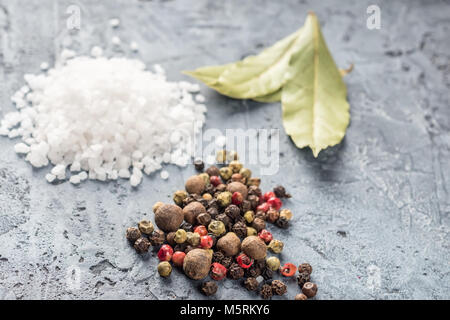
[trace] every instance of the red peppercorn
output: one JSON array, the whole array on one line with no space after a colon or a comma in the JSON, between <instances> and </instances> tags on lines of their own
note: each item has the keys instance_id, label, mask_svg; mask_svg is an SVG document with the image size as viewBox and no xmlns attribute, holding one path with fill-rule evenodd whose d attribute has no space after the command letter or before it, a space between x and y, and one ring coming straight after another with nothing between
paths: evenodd
<instances>
[{"instance_id":1,"label":"red peppercorn","mask_svg":"<svg viewBox=\"0 0 450 320\"><path fill-rule=\"evenodd\" d=\"M226 267L219 263L216 262L212 264L211 269L211 278L217 281L224 279L226 275L227 271Z\"/></svg>"},{"instance_id":2,"label":"red peppercorn","mask_svg":"<svg viewBox=\"0 0 450 320\"><path fill-rule=\"evenodd\" d=\"M173 251L174 252L171 246L169 245L166 244L162 245L157 255L160 261L170 261L173 255Z\"/></svg>"},{"instance_id":3,"label":"red peppercorn","mask_svg":"<svg viewBox=\"0 0 450 320\"><path fill-rule=\"evenodd\" d=\"M208 232L205 226L203 225L199 225L201 226L197 226L194 230L194 232L199 234L201 236L205 236L209 233Z\"/></svg>"},{"instance_id":4,"label":"red peppercorn","mask_svg":"<svg viewBox=\"0 0 450 320\"><path fill-rule=\"evenodd\" d=\"M271 197L268 201L267 199L267 204L270 204L268 205L276 210L280 210L280 209L282 206L282 202L279 198L275 197Z\"/></svg>"},{"instance_id":5,"label":"red peppercorn","mask_svg":"<svg viewBox=\"0 0 450 320\"><path fill-rule=\"evenodd\" d=\"M247 269L251 267L254 261L254 260L249 257L244 253L241 253L236 259L240 267L244 269Z\"/></svg>"},{"instance_id":6,"label":"red peppercorn","mask_svg":"<svg viewBox=\"0 0 450 320\"><path fill-rule=\"evenodd\" d=\"M297 267L294 264L290 263L286 263L281 269L281 271L282 275L286 277L290 277L294 275L296 272Z\"/></svg>"},{"instance_id":7,"label":"red peppercorn","mask_svg":"<svg viewBox=\"0 0 450 320\"><path fill-rule=\"evenodd\" d=\"M176 251L173 255L172 257L172 261L175 266L180 267L183 265L184 259L186 255L185 252L180 251Z\"/></svg>"},{"instance_id":8,"label":"red peppercorn","mask_svg":"<svg viewBox=\"0 0 450 320\"><path fill-rule=\"evenodd\" d=\"M268 201L270 198L275 197L276 197L275 193L271 191L267 192L263 195L263 197L264 201Z\"/></svg>"},{"instance_id":9,"label":"red peppercorn","mask_svg":"<svg viewBox=\"0 0 450 320\"><path fill-rule=\"evenodd\" d=\"M243 197L241 193L239 192L234 192L232 196L232 203L235 205L240 205L242 203L243 199Z\"/></svg>"},{"instance_id":10,"label":"red peppercorn","mask_svg":"<svg viewBox=\"0 0 450 320\"><path fill-rule=\"evenodd\" d=\"M210 179L210 183L215 187L219 185L220 183L221 185L221 179L217 176L211 176Z\"/></svg>"},{"instance_id":11,"label":"red peppercorn","mask_svg":"<svg viewBox=\"0 0 450 320\"><path fill-rule=\"evenodd\" d=\"M271 206L266 202L264 203L263 203L258 206L257 205L256 211L260 211L267 212L270 208Z\"/></svg>"},{"instance_id":12,"label":"red peppercorn","mask_svg":"<svg viewBox=\"0 0 450 320\"><path fill-rule=\"evenodd\" d=\"M260 231L258 235L260 239L262 239L264 242L269 243L272 239L273 241L273 236L271 232L266 229L264 229Z\"/></svg>"},{"instance_id":13,"label":"red peppercorn","mask_svg":"<svg viewBox=\"0 0 450 320\"><path fill-rule=\"evenodd\" d=\"M214 242L211 236L207 235L203 236L202 235L200 242L200 247L204 249L208 249L212 247Z\"/></svg>"}]
</instances>

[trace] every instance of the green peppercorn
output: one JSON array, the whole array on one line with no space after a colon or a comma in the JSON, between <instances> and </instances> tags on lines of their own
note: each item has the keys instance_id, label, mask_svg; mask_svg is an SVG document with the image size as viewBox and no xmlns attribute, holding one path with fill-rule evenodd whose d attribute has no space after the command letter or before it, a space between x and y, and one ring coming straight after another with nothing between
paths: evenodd
<instances>
[{"instance_id":1,"label":"green peppercorn","mask_svg":"<svg viewBox=\"0 0 450 320\"><path fill-rule=\"evenodd\" d=\"M230 179L233 173L232 169L228 167L224 167L220 169L220 174L223 180L226 181Z\"/></svg>"},{"instance_id":2,"label":"green peppercorn","mask_svg":"<svg viewBox=\"0 0 450 320\"><path fill-rule=\"evenodd\" d=\"M257 234L257 230L251 227L247 227L247 237L252 236L256 236Z\"/></svg>"},{"instance_id":3,"label":"green peppercorn","mask_svg":"<svg viewBox=\"0 0 450 320\"><path fill-rule=\"evenodd\" d=\"M159 263L157 269L160 276L165 277L169 277L172 271L172 267L168 261L164 261Z\"/></svg>"},{"instance_id":4,"label":"green peppercorn","mask_svg":"<svg viewBox=\"0 0 450 320\"><path fill-rule=\"evenodd\" d=\"M261 179L259 178L253 177L248 179L248 183L246 183L250 186L254 186L259 187L261 182Z\"/></svg>"},{"instance_id":5,"label":"green peppercorn","mask_svg":"<svg viewBox=\"0 0 450 320\"><path fill-rule=\"evenodd\" d=\"M183 229L178 229L175 233L174 237L174 241L179 244L184 243L187 239L187 232Z\"/></svg>"},{"instance_id":6,"label":"green peppercorn","mask_svg":"<svg viewBox=\"0 0 450 320\"><path fill-rule=\"evenodd\" d=\"M276 257L270 257L266 259L266 264L269 269L273 271L275 271L279 270L280 266L280 260Z\"/></svg>"},{"instance_id":7,"label":"green peppercorn","mask_svg":"<svg viewBox=\"0 0 450 320\"><path fill-rule=\"evenodd\" d=\"M225 207L226 207L231 204L232 195L230 192L226 191L218 194L217 199L218 202L220 206Z\"/></svg>"},{"instance_id":8,"label":"green peppercorn","mask_svg":"<svg viewBox=\"0 0 450 320\"><path fill-rule=\"evenodd\" d=\"M286 219L287 220L291 220L293 215L291 211L292 210L286 209L284 209L280 211L280 217L285 217Z\"/></svg>"},{"instance_id":9,"label":"green peppercorn","mask_svg":"<svg viewBox=\"0 0 450 320\"><path fill-rule=\"evenodd\" d=\"M269 249L274 253L278 254L283 250L284 244L283 242L279 240L274 239L269 243L268 248Z\"/></svg>"},{"instance_id":10,"label":"green peppercorn","mask_svg":"<svg viewBox=\"0 0 450 320\"><path fill-rule=\"evenodd\" d=\"M248 224L252 223L255 217L255 215L253 211L250 210L246 212L245 211L244 218Z\"/></svg>"},{"instance_id":11,"label":"green peppercorn","mask_svg":"<svg viewBox=\"0 0 450 320\"><path fill-rule=\"evenodd\" d=\"M239 172L240 173L242 177L246 178L247 180L251 178L252 173L250 169L246 168L241 168Z\"/></svg>"},{"instance_id":12,"label":"green peppercorn","mask_svg":"<svg viewBox=\"0 0 450 320\"><path fill-rule=\"evenodd\" d=\"M234 173L239 173L240 171L243 167L243 166L239 161L235 160L234 160L230 162L229 167L233 172Z\"/></svg>"},{"instance_id":13,"label":"green peppercorn","mask_svg":"<svg viewBox=\"0 0 450 320\"><path fill-rule=\"evenodd\" d=\"M186 240L191 246L196 247L200 244L200 234L198 233L191 232L187 232L186 236Z\"/></svg>"},{"instance_id":14,"label":"green peppercorn","mask_svg":"<svg viewBox=\"0 0 450 320\"><path fill-rule=\"evenodd\" d=\"M149 235L154 231L154 227L152 223L151 222L146 220L141 220L143 221L139 222L138 227L141 232L142 233L148 235Z\"/></svg>"},{"instance_id":15,"label":"green peppercorn","mask_svg":"<svg viewBox=\"0 0 450 320\"><path fill-rule=\"evenodd\" d=\"M206 173L203 173L199 174L199 176L200 177L204 180L205 184L205 186L209 185L210 183L210 178L208 174Z\"/></svg>"},{"instance_id":16,"label":"green peppercorn","mask_svg":"<svg viewBox=\"0 0 450 320\"><path fill-rule=\"evenodd\" d=\"M214 220L209 224L208 229L208 231L215 235L216 236L220 236L226 232L226 229L224 223L220 221Z\"/></svg>"},{"instance_id":17,"label":"green peppercorn","mask_svg":"<svg viewBox=\"0 0 450 320\"><path fill-rule=\"evenodd\" d=\"M188 197L188 195L186 191L182 190L179 190L174 193L173 198L174 203L181 207L183 204L183 200Z\"/></svg>"}]
</instances>

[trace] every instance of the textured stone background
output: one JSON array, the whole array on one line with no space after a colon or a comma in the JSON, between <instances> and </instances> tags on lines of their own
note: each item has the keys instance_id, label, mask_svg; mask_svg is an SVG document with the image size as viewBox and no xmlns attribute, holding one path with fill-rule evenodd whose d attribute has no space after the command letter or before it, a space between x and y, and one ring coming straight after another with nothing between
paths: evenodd
<instances>
[{"instance_id":1,"label":"textured stone background","mask_svg":"<svg viewBox=\"0 0 450 320\"><path fill-rule=\"evenodd\" d=\"M351 106L351 124L343 142L314 159L309 149L297 150L281 130L281 168L279 173L264 180L264 190L282 181L294 196L286 205L296 213L292 226L285 235L275 228L274 235L287 243L281 260L296 262L309 261L314 267L313 280L319 284L318 299L450 299L449 253L450 199L450 110L449 105L450 71L450 7L448 1L375 1L381 8L381 30L367 30L366 25L366 7L374 1L187 1L81 1L0 1L0 116L14 109L9 98L23 83L23 74L38 72L41 61L52 63L63 44L84 54L94 45L104 46L109 54L135 56L148 64L159 63L167 70L169 79L187 79L179 71L204 65L230 62L256 52L302 26L308 10L314 10L321 20L324 35L339 66L356 65L353 73L345 78ZM151 206L155 201L167 199L194 170L169 167L171 178L164 182L156 175L145 179L140 187L133 190L127 182L107 183L88 182L76 187L68 183L48 185L43 177L48 169L34 170L13 152L14 141L0 138L0 299L91 299L122 298L169 299L202 298L194 284L176 271L169 280L163 280L156 273L156 257L138 257L123 238L125 228L144 216L151 217ZM209 109L206 127L229 128L282 128L279 105L227 99L202 86ZM233 281L226 280L215 297L222 299L254 298ZM67 6L74 2L82 8L81 30L72 34L66 30ZM126 43L134 40L140 44L140 52L133 55L125 44L122 49L112 49L111 38L115 33ZM111 17L120 17L122 22L119 30L112 30L107 22ZM299 290L293 282L285 299L291 299Z\"/></svg>"}]
</instances>

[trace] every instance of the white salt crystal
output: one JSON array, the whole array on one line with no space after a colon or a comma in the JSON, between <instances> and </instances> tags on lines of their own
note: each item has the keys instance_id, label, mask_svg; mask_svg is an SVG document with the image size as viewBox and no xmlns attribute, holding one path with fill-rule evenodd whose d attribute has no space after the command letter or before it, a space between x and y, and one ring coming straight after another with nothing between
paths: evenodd
<instances>
[{"instance_id":1,"label":"white salt crystal","mask_svg":"<svg viewBox=\"0 0 450 320\"><path fill-rule=\"evenodd\" d=\"M62 180L66 178L66 169L80 174L71 173L72 182L78 183L87 179L106 181L121 178L129 179L133 187L141 183L143 174L150 174L161 169L161 163L173 163L182 167L190 162L193 149L187 142L192 141L204 123L206 107L190 94L199 90L199 86L188 82L179 83L167 81L164 69L158 65L154 66L154 72L148 71L142 61L123 58L103 58L103 50L99 47L93 47L91 51L92 57L82 56L76 57L74 52L65 50L54 67L47 73L35 75L29 74L24 75L26 83L11 99L19 109L4 116L0 123L0 134L11 138L22 137L22 143L17 144L14 148L16 152L26 154L25 158L33 167L45 167L51 162L54 166L46 177L47 181ZM169 173L163 169L160 176L167 180Z\"/></svg>"},{"instance_id":2,"label":"white salt crystal","mask_svg":"<svg viewBox=\"0 0 450 320\"><path fill-rule=\"evenodd\" d=\"M205 97L203 95L199 94L197 94L195 98L196 101L201 103L205 102Z\"/></svg>"},{"instance_id":3,"label":"white salt crystal","mask_svg":"<svg viewBox=\"0 0 450 320\"><path fill-rule=\"evenodd\" d=\"M56 176L50 173L47 173L45 177L48 182L51 183L56 179Z\"/></svg>"},{"instance_id":4,"label":"white salt crystal","mask_svg":"<svg viewBox=\"0 0 450 320\"><path fill-rule=\"evenodd\" d=\"M109 20L109 23L111 27L116 28L120 25L120 20L117 18L113 18Z\"/></svg>"},{"instance_id":5,"label":"white salt crystal","mask_svg":"<svg viewBox=\"0 0 450 320\"><path fill-rule=\"evenodd\" d=\"M115 36L114 35L111 39L112 44L118 46L116 45L120 45L121 41L121 39L119 37Z\"/></svg>"},{"instance_id":6,"label":"white salt crystal","mask_svg":"<svg viewBox=\"0 0 450 320\"><path fill-rule=\"evenodd\" d=\"M161 178L165 180L169 178L169 172L165 171L167 170L162 170L160 174Z\"/></svg>"},{"instance_id":7,"label":"white salt crystal","mask_svg":"<svg viewBox=\"0 0 450 320\"><path fill-rule=\"evenodd\" d=\"M215 143L217 147L221 148L225 146L226 144L227 139L226 136L222 136L224 135L220 136L215 139Z\"/></svg>"},{"instance_id":8,"label":"white salt crystal","mask_svg":"<svg viewBox=\"0 0 450 320\"><path fill-rule=\"evenodd\" d=\"M48 70L49 66L50 65L46 62L42 62L40 65L40 69L43 71L44 71Z\"/></svg>"},{"instance_id":9,"label":"white salt crystal","mask_svg":"<svg viewBox=\"0 0 450 320\"><path fill-rule=\"evenodd\" d=\"M69 180L69 182L76 185L80 183L81 181L80 177L78 176L80 175L72 175Z\"/></svg>"},{"instance_id":10,"label":"white salt crystal","mask_svg":"<svg viewBox=\"0 0 450 320\"><path fill-rule=\"evenodd\" d=\"M135 52L139 50L139 47L137 43L133 41L130 43L130 49Z\"/></svg>"},{"instance_id":11,"label":"white salt crystal","mask_svg":"<svg viewBox=\"0 0 450 320\"><path fill-rule=\"evenodd\" d=\"M23 143L19 143L14 146L14 148L15 152L19 154L27 154L31 150L29 146Z\"/></svg>"}]
</instances>

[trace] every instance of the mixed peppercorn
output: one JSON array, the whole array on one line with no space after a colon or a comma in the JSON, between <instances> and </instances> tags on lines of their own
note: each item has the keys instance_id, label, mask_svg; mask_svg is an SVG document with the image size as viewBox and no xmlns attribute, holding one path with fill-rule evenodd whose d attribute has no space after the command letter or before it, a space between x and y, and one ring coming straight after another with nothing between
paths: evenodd
<instances>
[{"instance_id":1,"label":"mixed peppercorn","mask_svg":"<svg viewBox=\"0 0 450 320\"><path fill-rule=\"evenodd\" d=\"M127 228L126 237L139 254L147 253L152 246L158 249L157 256L160 261L157 270L162 277L170 277L173 266L182 268L187 277L196 280L204 279L209 275L213 281L205 281L199 289L206 295L214 295L218 289L217 282L227 277L236 280L243 279L243 285L247 290L258 292L262 298L268 299L275 295L284 295L287 291L287 285L281 280L273 280L274 273L278 272L284 277L293 277L298 271L297 282L303 292L296 295L295 300L303 300L314 297L317 292L317 285L310 282L311 266L306 263L296 266L290 262L281 266L280 260L275 256L267 256L267 251L276 254L282 253L284 245L282 241L274 239L273 235L267 228L267 222L286 229L293 215L289 209L282 209L282 198L291 198L283 186L277 186L271 191L262 194L259 178L253 177L250 170L242 166L236 153L224 151L218 154L218 161L223 164L230 155L232 159L227 165L220 168L212 166L204 171L204 162L195 160L195 168L203 173L190 177L185 184L185 190L176 191L173 196L174 204L155 203L153 207L154 219L159 230L155 230L152 222L145 220L139 222L137 227Z\"/></svg>"}]
</instances>

